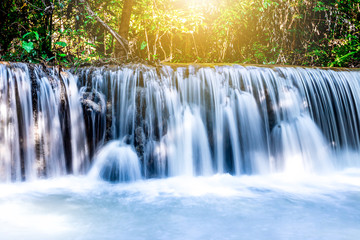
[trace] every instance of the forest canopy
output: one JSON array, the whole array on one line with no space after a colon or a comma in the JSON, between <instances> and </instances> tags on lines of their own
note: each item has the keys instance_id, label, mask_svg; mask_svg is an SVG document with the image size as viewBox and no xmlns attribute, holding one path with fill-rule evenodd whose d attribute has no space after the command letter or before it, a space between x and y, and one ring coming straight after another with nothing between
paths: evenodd
<instances>
[{"instance_id":1,"label":"forest canopy","mask_svg":"<svg viewBox=\"0 0 360 240\"><path fill-rule=\"evenodd\" d=\"M1 0L0 5L0 56L2 61L23 61L36 63L59 64L71 67L96 61L107 62L120 61L124 62L136 60L147 61L215 63L219 62L249 64L284 64L314 66L347 67L360 67L360 0L323 0L319 1L305 0Z\"/></svg>"}]
</instances>

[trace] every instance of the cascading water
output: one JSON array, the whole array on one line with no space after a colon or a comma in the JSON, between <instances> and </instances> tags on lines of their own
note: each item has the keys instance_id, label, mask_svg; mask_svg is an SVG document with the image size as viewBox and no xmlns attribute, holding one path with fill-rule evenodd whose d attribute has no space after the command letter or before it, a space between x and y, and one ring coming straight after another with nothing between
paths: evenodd
<instances>
[{"instance_id":1,"label":"cascading water","mask_svg":"<svg viewBox=\"0 0 360 240\"><path fill-rule=\"evenodd\" d=\"M113 239L302 239L355 240L360 236L360 209L358 205L360 190L360 71L293 68L282 67L276 68L231 66L209 68L189 66L173 68L168 66L154 67L135 65L116 67L92 67L66 71L33 65L0 63L0 182L0 236L5 239L78 239L82 240Z\"/></svg>"},{"instance_id":2,"label":"cascading water","mask_svg":"<svg viewBox=\"0 0 360 240\"><path fill-rule=\"evenodd\" d=\"M89 163L87 151L83 117L80 104L76 81L71 74L64 73L58 74L56 70L48 69L46 73L41 67L36 66L29 70L26 64L14 64L8 65L0 64L0 88L1 120L0 124L1 132L1 144L2 154L0 162L0 176L2 180L7 181L29 180L39 177L55 177L71 171L75 174L84 173L88 168Z\"/></svg>"},{"instance_id":3,"label":"cascading water","mask_svg":"<svg viewBox=\"0 0 360 240\"><path fill-rule=\"evenodd\" d=\"M1 151L0 164L0 177L2 181L20 180L22 177L22 170L30 179L35 175L34 148L34 133L33 112L31 98L31 83L29 79L29 74L26 68L21 65L11 71L6 66L0 65L0 110L1 114L0 127L1 131L0 144ZM21 114L18 114L18 109ZM21 160L21 159L23 159L23 165Z\"/></svg>"},{"instance_id":4,"label":"cascading water","mask_svg":"<svg viewBox=\"0 0 360 240\"><path fill-rule=\"evenodd\" d=\"M181 67L174 69L168 66L158 68L136 65L113 68L83 68L75 75L68 72L59 72L54 69L44 69L35 65L30 71L25 64L1 64L1 146L6 154L1 157L1 178L6 181L28 179L43 176L50 177L73 173L86 173L90 168L89 152L92 157L111 140L121 141L135 149L144 177L150 177L211 175L217 173L230 173L234 175L271 173L272 172L302 173L320 172L360 164L351 154L358 153L360 145L359 133L360 73L356 71L341 71L295 68L269 68L230 66L222 66L213 68Z\"/></svg>"},{"instance_id":5,"label":"cascading water","mask_svg":"<svg viewBox=\"0 0 360 240\"><path fill-rule=\"evenodd\" d=\"M106 111L101 112L102 117L111 130L111 134L101 133L111 139L126 139L130 145L134 146L142 163L144 176L210 175L216 173L230 173L235 175L274 172L301 173L322 172L359 164L356 159L350 160L344 152L357 152L359 148L358 92L360 72L294 68L267 68L232 66L224 66L213 68L180 67L175 69L165 67L158 69L142 66L116 68L89 68L81 70L79 74L79 85L84 93L92 91L102 96L107 107ZM92 115L93 130L99 124Z\"/></svg>"},{"instance_id":6,"label":"cascading water","mask_svg":"<svg viewBox=\"0 0 360 240\"><path fill-rule=\"evenodd\" d=\"M100 177L102 179L113 182L117 182L132 181L141 179L140 167L137 154L130 146L118 141L109 142L96 156L93 167L89 174L91 176L94 178Z\"/></svg>"}]
</instances>

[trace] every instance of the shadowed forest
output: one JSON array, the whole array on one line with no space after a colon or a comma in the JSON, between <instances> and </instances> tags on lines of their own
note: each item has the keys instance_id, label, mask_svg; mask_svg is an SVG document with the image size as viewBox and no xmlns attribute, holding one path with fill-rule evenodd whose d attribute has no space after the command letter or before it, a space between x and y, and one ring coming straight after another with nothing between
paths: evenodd
<instances>
[{"instance_id":1,"label":"shadowed forest","mask_svg":"<svg viewBox=\"0 0 360 240\"><path fill-rule=\"evenodd\" d=\"M132 62L211 63L271 64L335 67L360 67L360 0L324 0L320 1L302 0L1 0L0 5L0 56L2 61L17 61L74 67L89 63L111 64L122 62Z\"/></svg>"}]
</instances>

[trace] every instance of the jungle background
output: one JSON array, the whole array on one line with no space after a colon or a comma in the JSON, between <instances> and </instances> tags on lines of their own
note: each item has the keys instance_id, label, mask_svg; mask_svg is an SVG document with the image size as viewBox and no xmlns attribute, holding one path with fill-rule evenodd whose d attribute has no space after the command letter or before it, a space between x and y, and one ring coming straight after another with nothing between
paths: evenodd
<instances>
[{"instance_id":1,"label":"jungle background","mask_svg":"<svg viewBox=\"0 0 360 240\"><path fill-rule=\"evenodd\" d=\"M0 0L0 61L19 61L72 67L95 62L106 63L140 61L153 62L190 63L286 64L291 65L335 67L360 67L360 0L324 0L318 1L302 0L92 0ZM121 37L124 45L120 45L116 36Z\"/></svg>"}]
</instances>

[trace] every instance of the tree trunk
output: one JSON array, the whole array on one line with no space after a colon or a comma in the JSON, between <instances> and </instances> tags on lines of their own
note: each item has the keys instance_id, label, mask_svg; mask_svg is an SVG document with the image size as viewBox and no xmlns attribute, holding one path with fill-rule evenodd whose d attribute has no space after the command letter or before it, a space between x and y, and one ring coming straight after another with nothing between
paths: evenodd
<instances>
[{"instance_id":1,"label":"tree trunk","mask_svg":"<svg viewBox=\"0 0 360 240\"><path fill-rule=\"evenodd\" d=\"M127 39L129 30L129 27L131 15L133 3L133 0L124 0L124 3L122 11L121 22L119 28L119 33L123 38Z\"/></svg>"},{"instance_id":2,"label":"tree trunk","mask_svg":"<svg viewBox=\"0 0 360 240\"><path fill-rule=\"evenodd\" d=\"M39 34L44 40L41 43L41 50L46 53L48 57L52 56L53 54L51 50L53 25L53 16L54 6L53 1L49 0L46 0L43 2L45 6L43 13L44 11L44 18L43 22L44 24L42 29L40 29Z\"/></svg>"},{"instance_id":3,"label":"tree trunk","mask_svg":"<svg viewBox=\"0 0 360 240\"><path fill-rule=\"evenodd\" d=\"M98 16L92 11L87 1L85 0L80 0L80 2L84 3L85 9L88 13L91 16L98 22L115 38L122 48L124 55L126 55L126 59L128 56L128 43L126 39L121 36L116 32L109 26Z\"/></svg>"},{"instance_id":4,"label":"tree trunk","mask_svg":"<svg viewBox=\"0 0 360 240\"><path fill-rule=\"evenodd\" d=\"M128 39L128 35L131 15L133 3L133 0L124 0L123 8L122 10L121 21L120 23L118 32L120 36L126 40ZM119 44L116 44L115 50L115 54L117 58L118 58L124 55L123 49L120 48Z\"/></svg>"}]
</instances>

